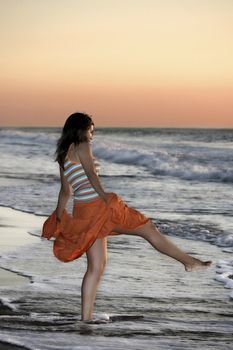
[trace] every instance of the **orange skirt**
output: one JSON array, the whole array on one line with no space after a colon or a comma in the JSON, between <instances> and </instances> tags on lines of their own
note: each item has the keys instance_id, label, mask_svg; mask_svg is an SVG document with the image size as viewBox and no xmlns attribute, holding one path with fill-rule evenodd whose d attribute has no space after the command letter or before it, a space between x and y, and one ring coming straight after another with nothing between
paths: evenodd
<instances>
[{"instance_id":1,"label":"orange skirt","mask_svg":"<svg viewBox=\"0 0 233 350\"><path fill-rule=\"evenodd\" d=\"M111 192L107 194L108 199L106 204L101 198L99 198L88 203L74 203L72 217L65 208L59 222L57 219L56 214L56 210L54 210L44 223L42 230L42 237L47 238L48 240L54 237L53 252L57 259L64 262L68 262L78 258L89 249L96 239L105 237L109 235L120 235L112 229L117 227L122 229L131 230L135 229L147 223L150 219L140 212L135 209L128 207L121 197L115 193Z\"/></svg>"}]
</instances>

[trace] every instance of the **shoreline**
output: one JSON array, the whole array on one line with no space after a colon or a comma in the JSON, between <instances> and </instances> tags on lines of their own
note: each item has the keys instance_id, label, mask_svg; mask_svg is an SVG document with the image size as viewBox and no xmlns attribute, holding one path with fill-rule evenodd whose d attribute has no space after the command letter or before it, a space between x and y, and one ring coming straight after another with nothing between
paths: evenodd
<instances>
[{"instance_id":1,"label":"shoreline","mask_svg":"<svg viewBox=\"0 0 233 350\"><path fill-rule=\"evenodd\" d=\"M228 321L230 314L229 308L221 309L225 302L230 305L228 297L223 291L223 286L213 280L216 258L209 272L202 271L202 278L199 278L199 273L194 272L184 273L183 267L171 263L170 259L159 254L154 254L154 250L147 247L147 257L143 264L144 272L149 277L151 273L150 261L154 261L155 266L159 266L159 270L155 274L155 281L147 280L148 286L148 291L144 297L142 293L138 294L131 291L132 298L140 303L143 299L144 306L137 305L135 311L139 314L144 314L146 321L138 324L145 329L144 338L149 337L146 341L151 343L149 348L159 345L168 329L184 331L179 320L175 321L178 311L186 317L187 322L190 318L190 313L197 318L199 314L209 332L216 333L214 326L218 313L225 312L224 319ZM9 251L28 244L38 243L40 236L33 235L33 230L39 230L46 217L38 217L34 214L25 213L14 209L0 206L0 234L2 239L0 246L0 278L5 282L1 284L11 290L20 283L30 284L30 276L23 276L1 267L1 256ZM26 337L13 333L17 332L14 327L15 319L26 311L27 316L30 312L39 311L33 309L38 301L38 294L32 295L26 303L30 302L31 310L27 307L16 310L9 304L8 293L0 299L0 314L3 322L2 335L0 342L0 350L28 350L36 348L35 343L29 340L35 336L35 325L41 326L45 319L39 320L28 317L25 331ZM113 273L104 279L98 291L97 298L98 307L95 312L99 313L104 310L111 298L114 298L115 308L121 310L119 314L130 314L132 310L129 299L125 299L125 310L121 305L121 299L107 292L114 288L114 275L123 281L127 278L129 283L133 283L131 274L137 270L137 265L129 265L134 260L128 255L127 250L123 250L122 257L130 267L129 271L125 271L123 266L119 266L118 255L113 246L110 263ZM189 241L183 238L172 237L173 242L181 242L186 252L191 251L192 255L209 258L227 256L219 248L203 241ZM128 334L135 336L134 329L129 329L125 322L126 332L122 338L122 333L118 333L118 328L113 324L109 326L112 336L108 338L110 342L109 349L114 349L122 339L128 344ZM82 328L77 321L77 327L65 325L71 334L77 337L77 341L85 342L88 340L83 338ZM194 334L203 346L204 338L200 332L198 322L194 318ZM46 330L54 333L54 327L59 332L61 324L52 318L48 326L52 325L53 329ZM157 332L163 335L154 338L154 333L148 325L147 320L152 320ZM214 292L212 299L216 309L206 302L207 296ZM182 340L179 333L173 335L173 340L180 344ZM56 301L51 306L51 314L58 312ZM118 289L118 293L123 298L127 298L123 287ZM149 292L154 283L157 283L155 296ZM108 328L103 327L101 336L109 336ZM102 293L110 298L106 305ZM221 322L217 326L221 335L225 334L221 329ZM152 298L154 304L152 313L149 312ZM67 305L65 310L73 313L73 309ZM202 306L200 310L199 289L201 293ZM25 345L10 344L11 340ZM11 322L12 315L12 323L8 329L6 322ZM19 326L26 321L19 319ZM171 289L176 285L175 295ZM43 349L43 341L38 348ZM69 343L69 339L65 337L64 341ZM63 321L68 321L63 314ZM40 337L40 333L37 340L40 344ZM96 339L102 344L97 335ZM42 300L45 306L46 299ZM32 230L32 234L26 232ZM113 315L116 309L112 309ZM40 328L39 332L45 331ZM61 335L66 337L67 333ZM33 327L30 325L33 320ZM139 337L135 342L140 341ZM76 299L76 294L72 297ZM175 304L170 306L170 302ZM137 329L137 323L134 328Z\"/></svg>"},{"instance_id":2,"label":"shoreline","mask_svg":"<svg viewBox=\"0 0 233 350\"><path fill-rule=\"evenodd\" d=\"M1 256L8 252L17 248L18 247L28 244L36 243L38 241L38 237L30 235L27 231L30 229L38 229L41 225L45 218L44 216L37 216L31 213L27 213L22 211L5 206L0 206L0 237L1 241L0 248L0 275L1 285L9 288L26 284L31 283L31 276L24 276L16 272L7 269L1 266ZM31 349L21 345L12 344L12 343L0 340L0 350L18 350L22 349L26 350ZM16 313L14 311L0 300L0 315L13 315Z\"/></svg>"},{"instance_id":3,"label":"shoreline","mask_svg":"<svg viewBox=\"0 0 233 350\"><path fill-rule=\"evenodd\" d=\"M9 270L3 266L1 266L1 256L9 251L14 250L21 246L38 242L39 237L31 235L27 232L30 230L34 230L40 228L42 224L46 217L44 216L38 216L32 213L27 213L19 210L4 206L0 206L0 237L1 241L0 248L0 279L4 286L13 286L16 284L22 284L31 282L30 276L25 276L13 271Z\"/></svg>"}]
</instances>

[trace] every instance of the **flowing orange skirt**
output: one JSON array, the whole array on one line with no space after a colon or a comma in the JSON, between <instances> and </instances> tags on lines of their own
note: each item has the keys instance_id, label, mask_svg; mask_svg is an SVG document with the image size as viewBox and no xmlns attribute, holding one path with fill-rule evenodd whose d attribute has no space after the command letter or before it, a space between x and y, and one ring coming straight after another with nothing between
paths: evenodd
<instances>
[{"instance_id":1,"label":"flowing orange skirt","mask_svg":"<svg viewBox=\"0 0 233 350\"><path fill-rule=\"evenodd\" d=\"M135 229L147 223L150 219L140 212L135 209L128 207L121 197L115 193L109 192L107 203L106 203L100 198L99 198L88 203L75 203L73 207L73 212L72 217L65 208L59 221L57 220L55 209L43 224L42 233L42 237L49 239L55 237L53 248L54 255L61 261L68 262L78 258L89 249L96 239L105 237L109 235L119 235L119 233L112 231L114 227L129 230Z\"/></svg>"}]
</instances>

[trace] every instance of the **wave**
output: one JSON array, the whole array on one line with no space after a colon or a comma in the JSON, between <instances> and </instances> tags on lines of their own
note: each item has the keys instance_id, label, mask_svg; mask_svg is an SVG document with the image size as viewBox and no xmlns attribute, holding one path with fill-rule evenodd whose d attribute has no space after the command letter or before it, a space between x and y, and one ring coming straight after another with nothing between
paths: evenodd
<instances>
[{"instance_id":1,"label":"wave","mask_svg":"<svg viewBox=\"0 0 233 350\"><path fill-rule=\"evenodd\" d=\"M4 144L19 145L19 146L26 145L31 145L35 146L35 144L41 145L46 144L53 144L54 142L57 138L56 129L54 130L50 130L50 133L48 128L38 128L34 129L20 128L8 128L10 129L1 128L0 131L0 137L4 142Z\"/></svg>"},{"instance_id":2,"label":"wave","mask_svg":"<svg viewBox=\"0 0 233 350\"><path fill-rule=\"evenodd\" d=\"M170 141L185 141L189 142L191 141L198 142L213 143L220 142L224 143L233 142L233 129L229 129L199 128L159 128L147 127L133 128L135 127L128 128L126 127L122 128L118 127L110 128L98 128L97 126L96 130L97 134L104 135L122 135L132 137L144 137L151 136L156 138L161 137Z\"/></svg>"},{"instance_id":3,"label":"wave","mask_svg":"<svg viewBox=\"0 0 233 350\"><path fill-rule=\"evenodd\" d=\"M176 236L182 238L207 242L214 245L221 247L226 247L226 249L233 249L233 235L229 232L224 231L214 226L206 224L197 223L186 221L156 220L156 224L161 232L171 236Z\"/></svg>"},{"instance_id":4,"label":"wave","mask_svg":"<svg viewBox=\"0 0 233 350\"><path fill-rule=\"evenodd\" d=\"M103 129L96 137L93 144L93 148L95 155L101 159L118 164L136 165L138 167L142 167L146 170L153 176L179 178L183 180L204 181L228 183L233 183L232 139L233 135L231 130L224 131L218 130L199 130L199 133L206 138L206 143L197 142L193 142L193 135L199 135L196 130L149 129L144 129L116 128L109 128L109 130ZM0 135L4 149L4 155L12 154L12 146L16 146L17 160L22 156L28 158L34 162L45 157L49 157L53 158L60 129L56 128L23 128L7 129L1 128ZM220 135L225 142L223 144L211 142L219 139L215 135ZM185 142L186 138L190 142Z\"/></svg>"},{"instance_id":5,"label":"wave","mask_svg":"<svg viewBox=\"0 0 233 350\"><path fill-rule=\"evenodd\" d=\"M125 148L124 145L120 147L96 147L95 152L97 157L116 163L128 164L145 167L149 172L155 176L169 176L183 179L184 180L212 181L216 182L231 183L233 182L233 163L231 160L233 150L217 149L212 150L201 148L197 150L190 147L178 151L174 145L174 150L160 149L156 149L149 150L143 149L141 150Z\"/></svg>"},{"instance_id":6,"label":"wave","mask_svg":"<svg viewBox=\"0 0 233 350\"><path fill-rule=\"evenodd\" d=\"M224 283L224 287L228 289L233 289L233 258L231 258L229 259L219 260L217 264L217 268L216 270L217 276L216 274L215 280ZM231 291L229 295L232 300L233 298L233 291Z\"/></svg>"}]
</instances>

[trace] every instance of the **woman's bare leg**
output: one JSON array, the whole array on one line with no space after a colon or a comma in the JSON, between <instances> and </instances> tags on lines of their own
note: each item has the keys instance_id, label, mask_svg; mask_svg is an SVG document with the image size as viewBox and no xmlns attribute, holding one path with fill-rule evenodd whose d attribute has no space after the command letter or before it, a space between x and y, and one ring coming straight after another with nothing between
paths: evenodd
<instances>
[{"instance_id":1,"label":"woman's bare leg","mask_svg":"<svg viewBox=\"0 0 233 350\"><path fill-rule=\"evenodd\" d=\"M82 302L82 321L92 320L92 316L93 312L96 295L97 288L106 263L107 257L107 237L105 237L100 239L96 239L92 246L88 249L86 253L87 257L87 270L85 274L83 279L81 288Z\"/></svg>"},{"instance_id":2,"label":"woman's bare leg","mask_svg":"<svg viewBox=\"0 0 233 350\"><path fill-rule=\"evenodd\" d=\"M157 227L150 220L149 222L135 230L125 230L121 228L114 228L113 231L118 233L129 234L140 236L147 240L154 248L160 252L173 258L181 262L184 266L186 271L191 271L197 268L203 268L207 267L211 265L211 261L202 261L198 259L192 257L187 254L180 249L165 236L161 234Z\"/></svg>"}]
</instances>

